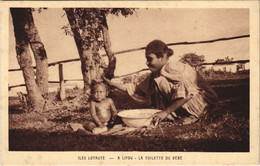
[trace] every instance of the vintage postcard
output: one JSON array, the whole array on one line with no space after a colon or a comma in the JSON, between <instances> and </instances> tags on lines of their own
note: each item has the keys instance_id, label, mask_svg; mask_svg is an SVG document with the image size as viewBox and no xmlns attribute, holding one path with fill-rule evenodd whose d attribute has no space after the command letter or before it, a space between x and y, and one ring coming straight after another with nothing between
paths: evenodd
<instances>
[{"instance_id":1,"label":"vintage postcard","mask_svg":"<svg viewBox=\"0 0 260 166\"><path fill-rule=\"evenodd\" d=\"M202 164L213 165L259 165L259 1L90 1L1 1L1 165L198 165Z\"/></svg>"}]
</instances>

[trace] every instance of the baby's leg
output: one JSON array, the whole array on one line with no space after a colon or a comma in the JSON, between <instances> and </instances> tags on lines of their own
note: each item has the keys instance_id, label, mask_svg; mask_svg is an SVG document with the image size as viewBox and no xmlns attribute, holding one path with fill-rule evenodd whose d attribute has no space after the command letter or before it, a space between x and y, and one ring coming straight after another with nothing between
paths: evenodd
<instances>
[{"instance_id":1,"label":"baby's leg","mask_svg":"<svg viewBox=\"0 0 260 166\"><path fill-rule=\"evenodd\" d=\"M83 126L85 129L92 132L92 131L96 126L97 128L96 124L92 121L87 121L89 122L86 122Z\"/></svg>"}]
</instances>

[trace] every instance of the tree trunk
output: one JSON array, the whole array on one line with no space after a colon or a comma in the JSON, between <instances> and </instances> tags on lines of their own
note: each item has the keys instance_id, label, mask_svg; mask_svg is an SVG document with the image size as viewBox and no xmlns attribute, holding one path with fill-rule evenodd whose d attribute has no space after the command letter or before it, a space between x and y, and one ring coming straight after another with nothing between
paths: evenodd
<instances>
[{"instance_id":1,"label":"tree trunk","mask_svg":"<svg viewBox=\"0 0 260 166\"><path fill-rule=\"evenodd\" d=\"M84 91L88 93L89 93L90 85L92 82L92 80L98 80L100 79L99 68L100 58L97 53L96 43L96 39L93 39L89 33L88 28L88 21L84 20L86 25L80 28L77 24L77 20L78 21L75 16L75 13L73 8L64 8L65 11L67 15L68 20L70 24L73 35L78 51L81 61L81 69L83 77L84 85ZM91 42L89 42L88 38L92 38ZM82 31L82 33L79 32Z\"/></svg>"},{"instance_id":2,"label":"tree trunk","mask_svg":"<svg viewBox=\"0 0 260 166\"><path fill-rule=\"evenodd\" d=\"M48 97L48 65L47 56L43 43L42 43L37 29L34 23L33 17L31 12L32 11L28 12L28 23L29 27L26 27L25 30L26 30L29 37L29 40L32 51L33 52L36 63L36 82L38 86L43 97L46 98Z\"/></svg>"},{"instance_id":3,"label":"tree trunk","mask_svg":"<svg viewBox=\"0 0 260 166\"><path fill-rule=\"evenodd\" d=\"M99 48L98 44L98 40L96 36L92 36L93 40L91 47L92 54L93 60L92 59L93 67L91 69L91 76L92 80L99 81L101 81L101 76L103 73L103 71L101 67L101 58L98 52ZM96 22L91 24L92 29L98 28L98 23Z\"/></svg>"},{"instance_id":4,"label":"tree trunk","mask_svg":"<svg viewBox=\"0 0 260 166\"><path fill-rule=\"evenodd\" d=\"M108 27L105 13L103 11L102 14L102 19L103 19L101 24L103 36L104 46L104 48L108 57L109 63L107 68L105 72L105 76L110 79L112 79L114 77L114 73L116 66L116 57L115 57L113 52L112 51L111 47L111 43L109 35Z\"/></svg>"},{"instance_id":5,"label":"tree trunk","mask_svg":"<svg viewBox=\"0 0 260 166\"><path fill-rule=\"evenodd\" d=\"M91 50L87 49L85 50L83 50L81 56L80 54L81 62L81 69L83 77L84 85L84 90L85 92L89 92L91 83L92 83L92 79L91 68L93 68L94 64L93 63L92 55L91 54Z\"/></svg>"},{"instance_id":6,"label":"tree trunk","mask_svg":"<svg viewBox=\"0 0 260 166\"><path fill-rule=\"evenodd\" d=\"M90 33L87 29L88 23L89 23L88 20L84 20L85 22L85 27L82 28L82 38L84 39L82 43L83 43L83 50L81 56L82 66L82 70L84 82L84 89L87 93L89 90L89 88L93 80L98 81L100 81L101 77L101 73L99 72L100 66L100 61L101 59L98 53L97 42L95 38L92 37ZM92 26L96 26L94 22L91 25L93 29L94 27ZM88 41L87 38L90 38L91 42Z\"/></svg>"},{"instance_id":7,"label":"tree trunk","mask_svg":"<svg viewBox=\"0 0 260 166\"><path fill-rule=\"evenodd\" d=\"M87 68L85 67L89 65L89 64L88 60L92 59L90 50L85 49L83 48L84 44L83 44L84 42L82 38L80 33L80 29L78 25L77 24L77 20L75 17L75 13L73 8L64 8L65 11L70 25L77 48L81 61L81 68L84 84L84 90L85 92L88 88L91 82L90 72L88 72Z\"/></svg>"},{"instance_id":8,"label":"tree trunk","mask_svg":"<svg viewBox=\"0 0 260 166\"><path fill-rule=\"evenodd\" d=\"M35 110L36 111L41 111L43 108L45 103L43 98L38 87L34 78L34 73L32 65L32 60L29 49L29 39L28 35L25 30L28 26L29 28L28 21L28 13L30 9L26 8L11 8L11 13L13 18L13 22L16 41L16 45L17 59L21 69L23 73L24 79L26 85L26 89L28 94L28 98L31 109Z\"/></svg>"}]
</instances>

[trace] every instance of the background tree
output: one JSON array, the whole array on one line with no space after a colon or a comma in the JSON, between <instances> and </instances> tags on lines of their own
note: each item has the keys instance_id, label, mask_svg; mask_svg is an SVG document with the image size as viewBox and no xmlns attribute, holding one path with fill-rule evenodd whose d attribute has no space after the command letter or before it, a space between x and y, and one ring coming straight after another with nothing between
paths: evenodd
<instances>
[{"instance_id":1,"label":"background tree","mask_svg":"<svg viewBox=\"0 0 260 166\"><path fill-rule=\"evenodd\" d=\"M74 38L78 51L81 61L81 69L83 77L84 83L84 90L85 92L89 90L89 86L93 80L97 80L101 79L101 75L103 75L105 69L105 74L109 79L113 78L116 65L116 59L112 51L111 47L111 43L109 35L108 26L106 18L108 14L112 14L117 15L121 14L124 16L131 15L135 9L119 8L64 8L69 22L72 33L69 31L67 26L62 27L65 30L66 34L72 34ZM99 51L104 48L108 57L109 63L107 67L100 57Z\"/></svg>"},{"instance_id":2,"label":"background tree","mask_svg":"<svg viewBox=\"0 0 260 166\"><path fill-rule=\"evenodd\" d=\"M186 63L187 63L193 67L197 68L195 69L198 70L202 70L204 67L200 65L205 62L205 57L202 55L198 55L194 53L186 53L188 54L184 54L181 58L180 61Z\"/></svg>"},{"instance_id":3,"label":"background tree","mask_svg":"<svg viewBox=\"0 0 260 166\"><path fill-rule=\"evenodd\" d=\"M118 16L121 14L122 16L126 17L130 15L134 14L135 9L133 8L118 8L104 9L104 8L99 10L101 10L101 25L103 37L103 42L104 48L108 57L109 62L108 66L105 71L105 76L110 79L111 79L114 77L114 73L116 66L116 58L113 53L111 47L111 42L110 40L108 26L106 17L108 16L106 15L112 14Z\"/></svg>"},{"instance_id":4,"label":"background tree","mask_svg":"<svg viewBox=\"0 0 260 166\"><path fill-rule=\"evenodd\" d=\"M45 103L43 96L47 98L48 90L48 65L46 53L44 46L41 41L36 27L35 27L31 8L12 8L10 9L13 20L14 30L16 42L16 46L17 58L18 62L23 73L24 79L26 85L26 89L28 94L28 101L30 108L34 110L41 111ZM32 64L32 60L29 49L29 45L30 46L34 55L36 62L36 81L35 78L35 74L33 70Z\"/></svg>"}]
</instances>

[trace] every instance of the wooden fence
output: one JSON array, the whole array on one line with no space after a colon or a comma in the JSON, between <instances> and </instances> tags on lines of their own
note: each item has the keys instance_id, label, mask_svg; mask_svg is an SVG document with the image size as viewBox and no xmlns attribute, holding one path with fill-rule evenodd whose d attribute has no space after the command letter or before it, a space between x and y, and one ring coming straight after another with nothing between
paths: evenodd
<instances>
[{"instance_id":1,"label":"wooden fence","mask_svg":"<svg viewBox=\"0 0 260 166\"><path fill-rule=\"evenodd\" d=\"M83 81L83 79L72 79L68 80L64 79L63 74L63 64L77 61L80 61L80 58L74 58L76 59L71 59L60 61L55 62L51 63L48 64L49 67L52 66L58 65L59 73L59 81L49 81L49 83L59 83L60 85L60 89L64 89L63 87L65 82L70 81ZM184 42L169 43L167 44L168 46L179 45L201 44L210 43L221 41L231 40L235 39L246 38L250 37L250 35L240 35L242 36L238 36L226 38L221 38L210 40L202 41ZM247 63L250 61L248 60L237 60L239 61L223 62L219 63L215 62L211 63L204 63L200 65L214 65L223 64L242 63ZM144 50L145 48L146 47L142 47L138 48L131 49L115 52L113 53L116 55L132 52L137 51ZM149 70L148 67L147 69L143 69L135 72L119 76L115 76L114 78L119 78L131 75L144 71ZM9 90L16 87L25 86L25 84L21 84L17 85L9 86ZM12 72L23 70L20 68L16 68L18 69L10 69L7 71ZM36 69L36 66L33 66L33 69ZM104 54L100 56L106 56L106 54Z\"/></svg>"}]
</instances>

